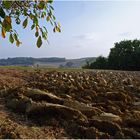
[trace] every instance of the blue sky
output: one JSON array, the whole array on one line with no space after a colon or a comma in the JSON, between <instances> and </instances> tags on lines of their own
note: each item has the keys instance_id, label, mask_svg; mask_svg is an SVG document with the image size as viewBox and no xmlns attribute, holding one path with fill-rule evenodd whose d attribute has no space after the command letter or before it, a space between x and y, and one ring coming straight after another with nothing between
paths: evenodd
<instances>
[{"instance_id":1,"label":"blue sky","mask_svg":"<svg viewBox=\"0 0 140 140\"><path fill-rule=\"evenodd\" d=\"M48 37L50 44L44 41L42 47L38 49L36 46L36 41L33 32L28 28L22 31L22 27L16 27L17 31L19 31L21 42L22 40L22 45L18 48L14 45L9 43L7 39L2 39L0 36L0 58L15 57L61 57L72 58L89 57L100 56L98 55L108 56L110 50L114 45L114 43L125 39L140 39L140 1L79 1L68 1L54 1L53 5L55 10L54 12L57 19L61 24L62 28L62 32L53 34L51 26L45 24L49 29Z\"/></svg>"}]
</instances>

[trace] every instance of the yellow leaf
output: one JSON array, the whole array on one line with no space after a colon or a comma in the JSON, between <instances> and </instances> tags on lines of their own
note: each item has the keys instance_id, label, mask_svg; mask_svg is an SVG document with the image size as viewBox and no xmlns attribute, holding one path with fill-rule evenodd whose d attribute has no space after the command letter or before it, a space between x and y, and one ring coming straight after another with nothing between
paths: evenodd
<instances>
[{"instance_id":1,"label":"yellow leaf","mask_svg":"<svg viewBox=\"0 0 140 140\"><path fill-rule=\"evenodd\" d=\"M18 48L20 44L22 44L18 39L16 42L16 45Z\"/></svg>"},{"instance_id":2,"label":"yellow leaf","mask_svg":"<svg viewBox=\"0 0 140 140\"><path fill-rule=\"evenodd\" d=\"M6 33L4 28L2 26L1 35L4 39L6 35L5 36Z\"/></svg>"},{"instance_id":3,"label":"yellow leaf","mask_svg":"<svg viewBox=\"0 0 140 140\"><path fill-rule=\"evenodd\" d=\"M36 26L36 32L38 32L38 26Z\"/></svg>"},{"instance_id":4,"label":"yellow leaf","mask_svg":"<svg viewBox=\"0 0 140 140\"><path fill-rule=\"evenodd\" d=\"M11 23L11 17L10 16L6 16L5 19L10 25Z\"/></svg>"},{"instance_id":5,"label":"yellow leaf","mask_svg":"<svg viewBox=\"0 0 140 140\"><path fill-rule=\"evenodd\" d=\"M54 32L58 31L56 29L56 27L54 27L53 32Z\"/></svg>"},{"instance_id":6,"label":"yellow leaf","mask_svg":"<svg viewBox=\"0 0 140 140\"><path fill-rule=\"evenodd\" d=\"M57 24L60 29L61 27L61 26L59 22Z\"/></svg>"},{"instance_id":7,"label":"yellow leaf","mask_svg":"<svg viewBox=\"0 0 140 140\"><path fill-rule=\"evenodd\" d=\"M32 20L34 16L31 14L29 16L31 20Z\"/></svg>"},{"instance_id":8,"label":"yellow leaf","mask_svg":"<svg viewBox=\"0 0 140 140\"><path fill-rule=\"evenodd\" d=\"M56 30L57 32L61 32L61 29L57 26L56 25Z\"/></svg>"}]
</instances>

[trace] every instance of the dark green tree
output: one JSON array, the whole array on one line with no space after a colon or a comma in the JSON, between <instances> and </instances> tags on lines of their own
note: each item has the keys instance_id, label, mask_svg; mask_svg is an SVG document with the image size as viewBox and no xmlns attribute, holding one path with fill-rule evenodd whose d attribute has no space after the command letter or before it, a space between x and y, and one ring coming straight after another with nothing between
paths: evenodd
<instances>
[{"instance_id":1,"label":"dark green tree","mask_svg":"<svg viewBox=\"0 0 140 140\"><path fill-rule=\"evenodd\" d=\"M126 40L115 43L115 44L114 48L111 48L110 53L108 57L109 58L107 58L101 56L96 59L96 61L89 64L84 67L84 68L101 69L106 69L123 70L140 70L140 58L139 60L140 54L140 40L134 39L136 40Z\"/></svg>"},{"instance_id":2,"label":"dark green tree","mask_svg":"<svg viewBox=\"0 0 140 140\"><path fill-rule=\"evenodd\" d=\"M115 43L115 44L114 48L111 49L108 59L108 65L109 65L111 69L115 69L128 70L140 70L140 62L139 58L140 54L140 40L125 40L118 43Z\"/></svg>"},{"instance_id":3,"label":"dark green tree","mask_svg":"<svg viewBox=\"0 0 140 140\"><path fill-rule=\"evenodd\" d=\"M96 58L96 61L90 63L86 63L88 64L83 68L97 69L107 69L107 64L108 66L107 62L107 58L103 57L104 56L100 56Z\"/></svg>"},{"instance_id":4,"label":"dark green tree","mask_svg":"<svg viewBox=\"0 0 140 140\"><path fill-rule=\"evenodd\" d=\"M90 67L90 61L88 60L86 60L86 64L81 67L84 69L89 69Z\"/></svg>"},{"instance_id":5,"label":"dark green tree","mask_svg":"<svg viewBox=\"0 0 140 140\"><path fill-rule=\"evenodd\" d=\"M96 61L90 64L90 67L96 69L107 69L107 64L108 66L107 62L107 58L103 57L104 56L99 56L96 60Z\"/></svg>"}]
</instances>

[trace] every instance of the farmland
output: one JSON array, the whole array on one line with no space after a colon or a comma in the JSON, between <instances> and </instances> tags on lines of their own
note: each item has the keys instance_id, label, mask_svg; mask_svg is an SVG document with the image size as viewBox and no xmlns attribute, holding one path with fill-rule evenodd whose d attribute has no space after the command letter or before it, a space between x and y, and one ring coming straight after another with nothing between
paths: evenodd
<instances>
[{"instance_id":1,"label":"farmland","mask_svg":"<svg viewBox=\"0 0 140 140\"><path fill-rule=\"evenodd\" d=\"M63 138L93 138L113 138L127 138L135 138L140 139L140 72L124 71L83 70L77 69L37 69L25 67L24 68L16 67L6 67L8 68L0 67L0 72L0 138Z\"/></svg>"}]
</instances>

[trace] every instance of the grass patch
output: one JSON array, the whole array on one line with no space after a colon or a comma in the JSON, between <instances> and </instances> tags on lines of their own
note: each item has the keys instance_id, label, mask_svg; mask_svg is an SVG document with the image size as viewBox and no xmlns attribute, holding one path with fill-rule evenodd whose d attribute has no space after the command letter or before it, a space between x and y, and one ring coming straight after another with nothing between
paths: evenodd
<instances>
[{"instance_id":1,"label":"grass patch","mask_svg":"<svg viewBox=\"0 0 140 140\"><path fill-rule=\"evenodd\" d=\"M0 69L15 69L19 70L17 69L21 70L25 70L32 69L32 67L30 66L0 66Z\"/></svg>"},{"instance_id":2,"label":"grass patch","mask_svg":"<svg viewBox=\"0 0 140 140\"><path fill-rule=\"evenodd\" d=\"M84 69L80 68L64 68L50 67L42 66L38 67L26 66L16 66L13 65L9 66L0 66L0 69L9 69L24 70L40 70L55 71L86 71Z\"/></svg>"}]
</instances>

